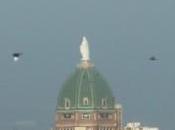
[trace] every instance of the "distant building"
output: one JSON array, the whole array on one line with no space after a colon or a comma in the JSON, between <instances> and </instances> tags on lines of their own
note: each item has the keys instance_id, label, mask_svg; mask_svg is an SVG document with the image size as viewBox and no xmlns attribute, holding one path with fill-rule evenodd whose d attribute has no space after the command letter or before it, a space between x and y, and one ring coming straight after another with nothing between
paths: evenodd
<instances>
[{"instance_id":1,"label":"distant building","mask_svg":"<svg viewBox=\"0 0 175 130\"><path fill-rule=\"evenodd\" d=\"M159 130L159 128L153 127L149 127L141 126L141 123L139 122L131 122L133 123L128 123L126 127L125 126L124 130Z\"/></svg>"},{"instance_id":2,"label":"distant building","mask_svg":"<svg viewBox=\"0 0 175 130\"><path fill-rule=\"evenodd\" d=\"M90 57L89 53L88 42L84 36L80 49L82 55L82 59L80 65L79 64L74 73L70 75L70 76L65 82L59 92L59 93L55 116L54 130L122 130L122 105L116 104L115 99L111 90L107 82L99 72L90 61Z\"/></svg>"}]
</instances>

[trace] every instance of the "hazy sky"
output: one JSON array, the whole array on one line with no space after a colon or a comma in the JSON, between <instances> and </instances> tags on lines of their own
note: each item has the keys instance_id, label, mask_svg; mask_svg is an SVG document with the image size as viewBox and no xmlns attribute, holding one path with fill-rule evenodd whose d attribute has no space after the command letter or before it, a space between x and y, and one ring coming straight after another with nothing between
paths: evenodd
<instances>
[{"instance_id":1,"label":"hazy sky","mask_svg":"<svg viewBox=\"0 0 175 130\"><path fill-rule=\"evenodd\" d=\"M175 0L0 0L0 130L9 130L19 128L25 130L48 130L52 125L55 108L59 89L65 80L74 70L76 66L80 61L79 47L82 35L86 35L90 43L92 61L108 81L116 97L118 103L122 103L124 110L124 121L141 121L143 125L154 126L158 126L162 130L175 130L175 112L175 58ZM17 51L24 53L19 62L14 63L10 54ZM149 56L155 55L160 60L153 62L149 61Z\"/></svg>"}]
</instances>

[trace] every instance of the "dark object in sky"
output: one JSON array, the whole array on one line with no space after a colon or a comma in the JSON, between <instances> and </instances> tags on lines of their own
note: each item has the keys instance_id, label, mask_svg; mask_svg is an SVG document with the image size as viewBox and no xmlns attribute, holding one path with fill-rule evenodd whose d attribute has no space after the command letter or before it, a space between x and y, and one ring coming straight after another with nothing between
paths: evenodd
<instances>
[{"instance_id":1,"label":"dark object in sky","mask_svg":"<svg viewBox=\"0 0 175 130\"><path fill-rule=\"evenodd\" d=\"M154 56L152 56L148 59L152 61L157 61L158 59Z\"/></svg>"},{"instance_id":2,"label":"dark object in sky","mask_svg":"<svg viewBox=\"0 0 175 130\"><path fill-rule=\"evenodd\" d=\"M13 58L14 61L18 61L20 56L23 54L21 53L14 53L12 54Z\"/></svg>"}]
</instances>

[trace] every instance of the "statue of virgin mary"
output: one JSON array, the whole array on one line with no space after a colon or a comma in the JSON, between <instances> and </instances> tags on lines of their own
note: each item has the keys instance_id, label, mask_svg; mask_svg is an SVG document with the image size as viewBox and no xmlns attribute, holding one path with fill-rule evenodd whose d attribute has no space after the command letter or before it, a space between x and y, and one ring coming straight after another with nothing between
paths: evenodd
<instances>
[{"instance_id":1,"label":"statue of virgin mary","mask_svg":"<svg viewBox=\"0 0 175 130\"><path fill-rule=\"evenodd\" d=\"M80 51L82 56L82 61L89 61L90 59L89 45L88 41L87 41L86 37L83 37L82 40L80 47Z\"/></svg>"}]
</instances>

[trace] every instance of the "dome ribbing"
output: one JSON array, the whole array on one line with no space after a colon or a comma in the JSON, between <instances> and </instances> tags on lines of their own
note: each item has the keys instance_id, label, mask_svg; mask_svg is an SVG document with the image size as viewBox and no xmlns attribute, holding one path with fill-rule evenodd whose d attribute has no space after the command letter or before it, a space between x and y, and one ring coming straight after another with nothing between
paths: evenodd
<instances>
[{"instance_id":1,"label":"dome ribbing","mask_svg":"<svg viewBox=\"0 0 175 130\"><path fill-rule=\"evenodd\" d=\"M57 109L71 109L69 110L78 109L98 109L102 108L106 109L114 108L115 102L114 103L114 98L110 88L108 84L101 74L93 67L92 66L90 67L78 67L72 75L66 80L61 89L59 93L57 105Z\"/></svg>"}]
</instances>

